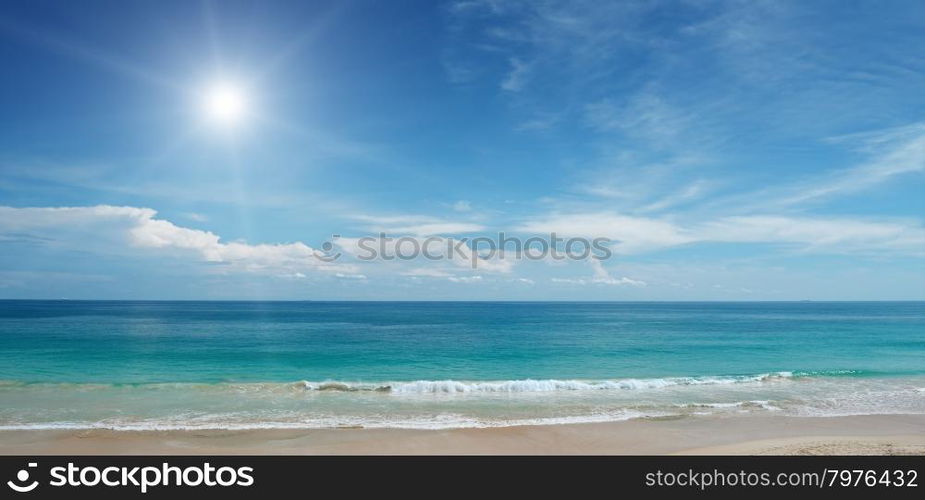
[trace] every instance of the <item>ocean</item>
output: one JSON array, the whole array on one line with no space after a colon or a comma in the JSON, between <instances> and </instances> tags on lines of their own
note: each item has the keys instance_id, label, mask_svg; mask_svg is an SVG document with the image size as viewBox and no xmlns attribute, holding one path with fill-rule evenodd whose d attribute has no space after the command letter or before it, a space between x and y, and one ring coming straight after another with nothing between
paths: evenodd
<instances>
[{"instance_id":1,"label":"ocean","mask_svg":"<svg viewBox=\"0 0 925 500\"><path fill-rule=\"evenodd\" d=\"M604 303L540 302L296 302L42 301L0 301L0 429L217 429L350 427L451 428L611 421L638 418L683 418L694 415L739 416L774 414L808 416L925 413L925 302Z\"/></svg>"}]
</instances>

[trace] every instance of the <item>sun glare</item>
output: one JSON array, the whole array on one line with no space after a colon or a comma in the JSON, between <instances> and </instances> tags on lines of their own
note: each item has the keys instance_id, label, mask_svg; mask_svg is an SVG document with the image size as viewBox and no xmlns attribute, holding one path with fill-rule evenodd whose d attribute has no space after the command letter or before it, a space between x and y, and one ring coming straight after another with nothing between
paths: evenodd
<instances>
[{"instance_id":1,"label":"sun glare","mask_svg":"<svg viewBox=\"0 0 925 500\"><path fill-rule=\"evenodd\" d=\"M206 116L211 122L224 126L233 126L242 122L248 111L248 105L246 93L239 87L231 83L223 82L210 85L203 94L202 101L203 110Z\"/></svg>"}]
</instances>

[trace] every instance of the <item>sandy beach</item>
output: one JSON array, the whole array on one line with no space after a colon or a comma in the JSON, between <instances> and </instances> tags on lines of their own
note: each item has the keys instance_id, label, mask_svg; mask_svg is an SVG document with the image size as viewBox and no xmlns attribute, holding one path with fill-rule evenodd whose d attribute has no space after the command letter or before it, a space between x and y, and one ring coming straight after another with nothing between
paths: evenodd
<instances>
[{"instance_id":1,"label":"sandy beach","mask_svg":"<svg viewBox=\"0 0 925 500\"><path fill-rule=\"evenodd\" d=\"M351 428L337 429L211 431L9 430L0 432L0 453L14 455L73 454L164 454L193 455L242 454L637 454L847 455L854 454L879 455L925 454L925 415L875 415L819 418L768 416L716 417L691 417L676 419L644 419L607 423L440 430L362 429Z\"/></svg>"}]
</instances>

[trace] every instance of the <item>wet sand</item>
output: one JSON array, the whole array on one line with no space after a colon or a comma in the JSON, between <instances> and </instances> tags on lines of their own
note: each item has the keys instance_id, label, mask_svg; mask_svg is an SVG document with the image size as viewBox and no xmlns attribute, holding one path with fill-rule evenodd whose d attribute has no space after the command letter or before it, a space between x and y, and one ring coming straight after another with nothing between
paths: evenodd
<instances>
[{"instance_id":1,"label":"wet sand","mask_svg":"<svg viewBox=\"0 0 925 500\"><path fill-rule=\"evenodd\" d=\"M131 454L219 455L226 454L470 454L740 454L752 455L769 454L867 454L872 455L925 454L925 415L873 415L817 418L773 416L689 417L673 419L645 419L605 423L438 430L379 429L336 429L208 431L16 430L0 431L0 454L32 455Z\"/></svg>"}]
</instances>

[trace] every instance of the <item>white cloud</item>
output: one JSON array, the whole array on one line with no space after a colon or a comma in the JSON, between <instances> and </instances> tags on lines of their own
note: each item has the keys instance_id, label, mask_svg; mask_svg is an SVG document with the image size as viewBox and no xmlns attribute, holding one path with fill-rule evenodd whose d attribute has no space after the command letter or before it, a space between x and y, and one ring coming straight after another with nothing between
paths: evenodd
<instances>
[{"instance_id":1,"label":"white cloud","mask_svg":"<svg viewBox=\"0 0 925 500\"><path fill-rule=\"evenodd\" d=\"M508 60L512 68L500 85L503 90L513 92L517 92L523 89L527 82L529 75L531 65L517 58L512 58Z\"/></svg>"},{"instance_id":2,"label":"white cloud","mask_svg":"<svg viewBox=\"0 0 925 500\"><path fill-rule=\"evenodd\" d=\"M850 144L868 155L868 159L853 167L839 169L760 191L736 195L719 203L734 204L741 210L777 210L816 203L839 196L849 195L872 188L901 176L925 173L925 123L916 123L907 126L832 138L828 142Z\"/></svg>"},{"instance_id":3,"label":"white cloud","mask_svg":"<svg viewBox=\"0 0 925 500\"><path fill-rule=\"evenodd\" d=\"M618 131L632 137L644 140L654 145L663 146L677 141L679 137L690 129L695 120L680 109L669 104L665 98L649 90L645 90L633 96L626 103L619 103L611 99L604 99L585 105L585 121L593 128L601 132Z\"/></svg>"},{"instance_id":4,"label":"white cloud","mask_svg":"<svg viewBox=\"0 0 925 500\"><path fill-rule=\"evenodd\" d=\"M151 209L122 206L99 205L88 207L41 207L19 208L0 205L0 229L26 229L59 226L75 226L105 220L126 219L139 220L152 218L157 212Z\"/></svg>"},{"instance_id":5,"label":"white cloud","mask_svg":"<svg viewBox=\"0 0 925 500\"><path fill-rule=\"evenodd\" d=\"M453 209L458 212L466 212L471 211L471 205L469 201L465 200L459 200L453 204Z\"/></svg>"},{"instance_id":6,"label":"white cloud","mask_svg":"<svg viewBox=\"0 0 925 500\"><path fill-rule=\"evenodd\" d=\"M532 131L546 131L552 128L560 122L563 118L563 112L534 111L531 116L520 123L514 129L521 132Z\"/></svg>"},{"instance_id":7,"label":"white cloud","mask_svg":"<svg viewBox=\"0 0 925 500\"><path fill-rule=\"evenodd\" d=\"M354 273L341 273L339 272L334 275L339 278L346 279L360 280L364 280L368 279L366 275L362 274Z\"/></svg>"},{"instance_id":8,"label":"white cloud","mask_svg":"<svg viewBox=\"0 0 925 500\"><path fill-rule=\"evenodd\" d=\"M447 221L429 216L415 215L382 216L354 215L353 219L366 223L365 229L378 233L385 233L391 235L401 235L405 234L423 236L446 234L468 233L481 231L485 229L483 225L471 222Z\"/></svg>"},{"instance_id":9,"label":"white cloud","mask_svg":"<svg viewBox=\"0 0 925 500\"><path fill-rule=\"evenodd\" d=\"M446 278L450 281L457 283L477 283L483 280L482 276L478 275L473 276L469 276L459 277L454 276Z\"/></svg>"},{"instance_id":10,"label":"white cloud","mask_svg":"<svg viewBox=\"0 0 925 500\"><path fill-rule=\"evenodd\" d=\"M436 235L441 234L471 233L484 230L486 227L480 224L470 223L438 222L433 223L423 224L409 226L395 227L386 232L390 234Z\"/></svg>"},{"instance_id":11,"label":"white cloud","mask_svg":"<svg viewBox=\"0 0 925 500\"><path fill-rule=\"evenodd\" d=\"M575 278L551 278L551 282L576 285L590 285L594 284L617 285L647 286L645 282L624 277L619 279L609 279L603 280L597 279Z\"/></svg>"},{"instance_id":12,"label":"white cloud","mask_svg":"<svg viewBox=\"0 0 925 500\"><path fill-rule=\"evenodd\" d=\"M805 249L836 253L884 251L924 255L925 251L925 228L913 221L872 221L840 218L767 216L742 216L724 218L704 224L697 229L698 239L705 241L744 243L771 243L794 244Z\"/></svg>"},{"instance_id":13,"label":"white cloud","mask_svg":"<svg viewBox=\"0 0 925 500\"><path fill-rule=\"evenodd\" d=\"M621 285L646 286L645 282L639 280L635 280L627 277L613 278L607 270L603 266L602 262L598 259L590 258L589 262L594 272L593 283L612 285Z\"/></svg>"},{"instance_id":14,"label":"white cloud","mask_svg":"<svg viewBox=\"0 0 925 500\"><path fill-rule=\"evenodd\" d=\"M454 276L453 274L441 269L423 268L416 268L401 273L402 275L412 277L446 278Z\"/></svg>"},{"instance_id":15,"label":"white cloud","mask_svg":"<svg viewBox=\"0 0 925 500\"><path fill-rule=\"evenodd\" d=\"M208 222L209 218L203 214L192 212L187 212L182 215L187 218L196 222Z\"/></svg>"},{"instance_id":16,"label":"white cloud","mask_svg":"<svg viewBox=\"0 0 925 500\"><path fill-rule=\"evenodd\" d=\"M545 234L555 233L560 236L566 237L609 238L614 241L612 248L617 253L637 253L648 250L680 245L696 240L681 228L669 221L652 218L637 217L603 212L593 213L557 214L542 218L534 219L518 227L517 230L523 232Z\"/></svg>"},{"instance_id":17,"label":"white cloud","mask_svg":"<svg viewBox=\"0 0 925 500\"><path fill-rule=\"evenodd\" d=\"M610 274L604 267L600 260L591 258L589 261L593 271L593 276L589 278L551 278L551 282L578 285L591 285L595 284L602 285L626 285L640 287L647 286L646 282L626 277L614 278Z\"/></svg>"},{"instance_id":18,"label":"white cloud","mask_svg":"<svg viewBox=\"0 0 925 500\"><path fill-rule=\"evenodd\" d=\"M609 238L615 241L611 247L617 254L633 254L696 243L762 243L794 245L802 250L831 253L843 253L879 251L911 255L925 255L925 228L916 220L878 220L826 217L750 216L723 217L704 222L684 225L664 219L646 218L599 212L589 213L557 214L535 219L519 227L520 231L545 234L554 232L563 237Z\"/></svg>"},{"instance_id":19,"label":"white cloud","mask_svg":"<svg viewBox=\"0 0 925 500\"><path fill-rule=\"evenodd\" d=\"M709 164L709 157L698 153L673 154L668 158L653 159L647 155L632 151L624 150L608 156L602 160L601 167L584 171L572 189L579 193L599 198L606 198L611 209L629 213L646 213L657 212L699 199L722 183L702 178L704 168Z\"/></svg>"},{"instance_id":20,"label":"white cloud","mask_svg":"<svg viewBox=\"0 0 925 500\"><path fill-rule=\"evenodd\" d=\"M192 256L201 261L225 264L221 269L257 272L270 272L275 275L283 271L294 273L305 271L353 272L354 266L324 262L315 256L315 250L301 242L270 244L250 244L242 242L222 242L219 236L209 231L181 227L163 219L157 219L155 209L100 205L87 207L34 207L26 208L0 207L0 232L25 231L37 233L58 243L67 243L70 247L91 246L106 252L135 249L160 252L181 256Z\"/></svg>"},{"instance_id":21,"label":"white cloud","mask_svg":"<svg viewBox=\"0 0 925 500\"><path fill-rule=\"evenodd\" d=\"M640 212L658 212L687 203L702 197L707 193L709 183L703 180L696 180L675 192L661 198L639 209Z\"/></svg>"}]
</instances>

